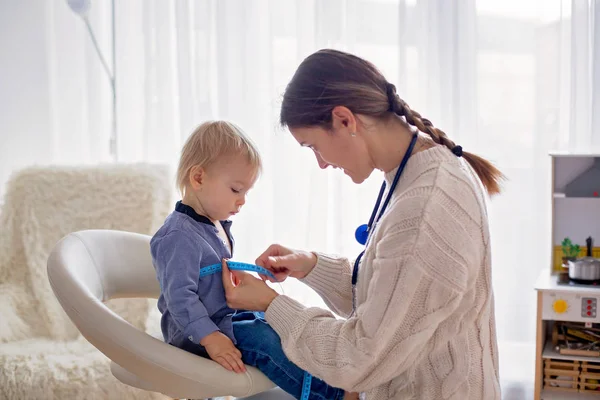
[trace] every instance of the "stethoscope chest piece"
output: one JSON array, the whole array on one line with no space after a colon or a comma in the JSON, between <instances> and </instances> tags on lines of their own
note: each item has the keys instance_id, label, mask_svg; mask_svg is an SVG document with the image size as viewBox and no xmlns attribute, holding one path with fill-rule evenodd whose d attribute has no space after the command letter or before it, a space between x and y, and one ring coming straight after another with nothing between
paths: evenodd
<instances>
[{"instance_id":1,"label":"stethoscope chest piece","mask_svg":"<svg viewBox=\"0 0 600 400\"><path fill-rule=\"evenodd\" d=\"M367 241L369 234L369 228L367 224L363 224L358 227L355 232L355 237L358 243L362 244L360 245L365 245Z\"/></svg>"}]
</instances>

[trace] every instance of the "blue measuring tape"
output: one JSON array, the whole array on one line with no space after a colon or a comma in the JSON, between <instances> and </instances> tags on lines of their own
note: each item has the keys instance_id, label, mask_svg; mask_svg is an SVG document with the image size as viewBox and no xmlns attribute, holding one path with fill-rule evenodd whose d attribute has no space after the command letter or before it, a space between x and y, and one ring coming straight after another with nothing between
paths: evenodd
<instances>
[{"instance_id":1,"label":"blue measuring tape","mask_svg":"<svg viewBox=\"0 0 600 400\"><path fill-rule=\"evenodd\" d=\"M254 272L271 277L273 280L277 281L274 275L268 270L257 265L239 262L227 261L228 268L231 270L244 271L249 271ZM304 373L302 388L301 400L308 400L309 398L312 379L312 375L305 371ZM222 263L207 266L200 269L199 276L204 277L222 271Z\"/></svg>"},{"instance_id":2,"label":"blue measuring tape","mask_svg":"<svg viewBox=\"0 0 600 400\"><path fill-rule=\"evenodd\" d=\"M256 272L263 275L266 275L277 281L274 275L268 270L264 268L257 265L239 262L227 261L228 267L231 270ZM200 277L204 277L222 271L222 263L207 266L200 269Z\"/></svg>"},{"instance_id":3,"label":"blue measuring tape","mask_svg":"<svg viewBox=\"0 0 600 400\"><path fill-rule=\"evenodd\" d=\"M312 375L307 372L304 372L304 377L303 382L301 399L304 400L308 400L310 393L311 384L312 380Z\"/></svg>"}]
</instances>

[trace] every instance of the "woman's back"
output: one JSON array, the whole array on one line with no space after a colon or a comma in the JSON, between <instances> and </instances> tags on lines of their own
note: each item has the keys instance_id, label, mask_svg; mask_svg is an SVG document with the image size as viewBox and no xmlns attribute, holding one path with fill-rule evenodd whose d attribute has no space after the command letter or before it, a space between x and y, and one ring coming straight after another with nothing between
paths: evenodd
<instances>
[{"instance_id":1,"label":"woman's back","mask_svg":"<svg viewBox=\"0 0 600 400\"><path fill-rule=\"evenodd\" d=\"M428 399L500 399L493 293L491 282L490 242L484 196L479 182L471 170L445 147L437 146L415 154L411 157L388 209L375 230L362 262L357 290L358 311L368 340L358 343L365 353L377 357L365 365L367 372L360 386L372 386L366 382L381 383L376 389L369 391L367 398ZM385 175L388 182L393 178L395 170ZM368 296L368 306L361 311L361 304L365 304Z\"/></svg>"}]
</instances>

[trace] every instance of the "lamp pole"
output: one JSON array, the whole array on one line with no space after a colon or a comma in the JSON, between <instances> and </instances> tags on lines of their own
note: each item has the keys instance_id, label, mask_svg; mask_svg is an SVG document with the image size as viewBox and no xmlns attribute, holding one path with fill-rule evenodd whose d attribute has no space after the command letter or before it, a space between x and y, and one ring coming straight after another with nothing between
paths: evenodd
<instances>
[{"instance_id":1,"label":"lamp pole","mask_svg":"<svg viewBox=\"0 0 600 400\"><path fill-rule=\"evenodd\" d=\"M113 71L111 83L112 89L112 129L109 147L110 154L115 162L118 161L117 134L117 107L116 84L116 33L115 4L115 0L111 0L111 17L112 25L111 23L112 37L112 71Z\"/></svg>"},{"instance_id":2,"label":"lamp pole","mask_svg":"<svg viewBox=\"0 0 600 400\"><path fill-rule=\"evenodd\" d=\"M112 109L111 132L109 143L109 152L113 161L118 161L118 157L117 118L116 76L116 45L115 12L115 0L111 0L111 19L112 49L112 73L101 51L87 15L91 6L91 0L66 0L72 11L81 17L84 22L95 50L99 58L103 68L109 80L112 93Z\"/></svg>"}]
</instances>

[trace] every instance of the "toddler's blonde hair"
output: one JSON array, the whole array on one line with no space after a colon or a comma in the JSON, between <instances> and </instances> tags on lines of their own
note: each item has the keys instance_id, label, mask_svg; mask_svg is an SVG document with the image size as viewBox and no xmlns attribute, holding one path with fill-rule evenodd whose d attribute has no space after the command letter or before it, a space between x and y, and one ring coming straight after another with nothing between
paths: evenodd
<instances>
[{"instance_id":1,"label":"toddler's blonde hair","mask_svg":"<svg viewBox=\"0 0 600 400\"><path fill-rule=\"evenodd\" d=\"M204 169L208 168L224 156L238 155L246 158L251 167L256 169L259 174L262 168L262 162L257 148L247 135L235 124L225 121L207 121L196 128L186 141L182 149L177 172L177 184L179 190L183 196L188 182L190 170L195 166L199 166Z\"/></svg>"}]
</instances>

